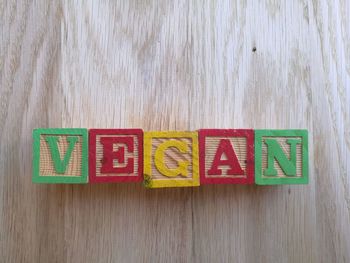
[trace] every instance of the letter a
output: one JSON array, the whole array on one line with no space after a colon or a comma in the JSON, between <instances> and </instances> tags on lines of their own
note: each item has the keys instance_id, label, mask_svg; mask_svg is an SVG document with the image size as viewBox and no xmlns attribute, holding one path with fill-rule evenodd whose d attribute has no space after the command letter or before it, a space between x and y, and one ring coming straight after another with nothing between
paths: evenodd
<instances>
[{"instance_id":1,"label":"letter a","mask_svg":"<svg viewBox=\"0 0 350 263\"><path fill-rule=\"evenodd\" d=\"M226 165L230 167L230 169L226 171L228 175L244 175L244 172L241 167L239 163L238 159L236 155L229 139L221 139L213 161L210 170L208 170L208 175L221 175L222 173L222 169L219 169L219 166ZM225 154L227 158L226 160L223 160L222 157L223 154Z\"/></svg>"}]
</instances>

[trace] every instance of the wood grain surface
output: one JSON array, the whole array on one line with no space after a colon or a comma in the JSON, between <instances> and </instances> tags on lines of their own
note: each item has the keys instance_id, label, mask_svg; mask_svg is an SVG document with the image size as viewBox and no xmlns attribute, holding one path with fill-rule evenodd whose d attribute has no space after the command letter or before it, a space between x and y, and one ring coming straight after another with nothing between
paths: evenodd
<instances>
[{"instance_id":1,"label":"wood grain surface","mask_svg":"<svg viewBox=\"0 0 350 263\"><path fill-rule=\"evenodd\" d=\"M350 262L350 0L299 0L223 1L205 0L153 1L149 0L103 1L21 1L0 0L0 262ZM32 129L39 127L76 127L105 128L138 127L148 130L194 130L200 128L307 128L309 132L310 183L306 186L259 186L209 185L193 188L163 189L144 189L141 184L69 185L35 185L31 183Z\"/></svg>"}]
</instances>

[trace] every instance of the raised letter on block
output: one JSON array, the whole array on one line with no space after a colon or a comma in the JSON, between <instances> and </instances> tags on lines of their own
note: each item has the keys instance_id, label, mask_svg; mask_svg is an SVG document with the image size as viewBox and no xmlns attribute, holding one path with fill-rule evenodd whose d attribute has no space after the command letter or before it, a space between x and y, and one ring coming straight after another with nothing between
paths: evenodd
<instances>
[{"instance_id":1,"label":"raised letter on block","mask_svg":"<svg viewBox=\"0 0 350 263\"><path fill-rule=\"evenodd\" d=\"M169 187L199 186L198 148L198 132L144 132L144 181L145 186L150 188Z\"/></svg>"},{"instance_id":2,"label":"raised letter on block","mask_svg":"<svg viewBox=\"0 0 350 263\"><path fill-rule=\"evenodd\" d=\"M255 180L256 184L263 185L286 184L308 184L308 135L307 130L255 130Z\"/></svg>"},{"instance_id":3,"label":"raised letter on block","mask_svg":"<svg viewBox=\"0 0 350 263\"><path fill-rule=\"evenodd\" d=\"M254 183L254 130L215 129L201 129L199 133L200 165L200 180L201 184L249 184Z\"/></svg>"},{"instance_id":4,"label":"raised letter on block","mask_svg":"<svg viewBox=\"0 0 350 263\"><path fill-rule=\"evenodd\" d=\"M87 129L71 129L57 128L55 129L37 129L33 130L33 175L32 179L34 183L88 183L88 148Z\"/></svg>"},{"instance_id":5,"label":"raised letter on block","mask_svg":"<svg viewBox=\"0 0 350 263\"><path fill-rule=\"evenodd\" d=\"M143 131L140 129L89 129L89 180L91 183L108 182L135 182L142 181L143 163Z\"/></svg>"}]
</instances>

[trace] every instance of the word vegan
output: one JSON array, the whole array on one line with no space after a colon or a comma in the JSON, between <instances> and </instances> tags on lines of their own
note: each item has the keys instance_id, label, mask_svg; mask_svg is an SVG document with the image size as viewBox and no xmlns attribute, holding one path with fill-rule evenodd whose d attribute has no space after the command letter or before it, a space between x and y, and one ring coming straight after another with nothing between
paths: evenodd
<instances>
[{"instance_id":1,"label":"word vegan","mask_svg":"<svg viewBox=\"0 0 350 263\"><path fill-rule=\"evenodd\" d=\"M33 183L65 183L69 184L80 183L100 183L143 182L147 188L198 186L202 184L253 184L264 185L287 184L308 184L308 130L263 130L241 129L203 129L196 131L157 131L145 132L141 129L107 129L58 128L54 129L33 129Z\"/></svg>"}]
</instances>

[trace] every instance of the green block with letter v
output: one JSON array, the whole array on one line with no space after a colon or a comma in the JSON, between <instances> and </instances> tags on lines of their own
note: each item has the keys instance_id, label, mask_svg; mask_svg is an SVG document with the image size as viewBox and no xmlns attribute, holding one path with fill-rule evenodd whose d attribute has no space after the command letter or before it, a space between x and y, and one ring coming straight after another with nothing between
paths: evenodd
<instances>
[{"instance_id":1,"label":"green block with letter v","mask_svg":"<svg viewBox=\"0 0 350 263\"><path fill-rule=\"evenodd\" d=\"M255 130L255 180L256 184L263 185L290 184L308 184L308 130Z\"/></svg>"},{"instance_id":2,"label":"green block with letter v","mask_svg":"<svg viewBox=\"0 0 350 263\"><path fill-rule=\"evenodd\" d=\"M73 128L57 128L55 129L37 129L33 130L33 176L32 181L36 183L88 183L88 133L87 129Z\"/></svg>"}]
</instances>

